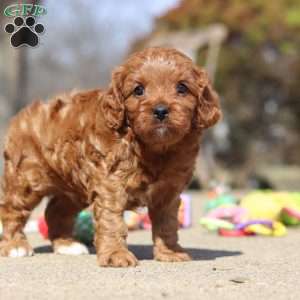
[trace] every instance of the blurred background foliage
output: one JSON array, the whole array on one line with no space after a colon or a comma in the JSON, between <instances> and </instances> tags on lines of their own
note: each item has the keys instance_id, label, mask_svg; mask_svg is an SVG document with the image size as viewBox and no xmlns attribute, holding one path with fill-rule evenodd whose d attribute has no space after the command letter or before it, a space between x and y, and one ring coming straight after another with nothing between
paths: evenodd
<instances>
[{"instance_id":1,"label":"blurred background foliage","mask_svg":"<svg viewBox=\"0 0 300 300\"><path fill-rule=\"evenodd\" d=\"M261 164L300 164L300 100L300 0L283 0L269 1L253 0L249 1L239 0L183 0L178 6L157 19L155 29L152 35L159 31L195 30L213 23L221 23L226 25L229 31L229 35L221 50L215 85L222 98L222 105L224 112L224 121L229 125L229 143L220 149L217 155L220 161L224 166L239 167L246 164L252 169ZM204 64L205 52L201 49L196 57L199 64Z\"/></svg>"}]
</instances>

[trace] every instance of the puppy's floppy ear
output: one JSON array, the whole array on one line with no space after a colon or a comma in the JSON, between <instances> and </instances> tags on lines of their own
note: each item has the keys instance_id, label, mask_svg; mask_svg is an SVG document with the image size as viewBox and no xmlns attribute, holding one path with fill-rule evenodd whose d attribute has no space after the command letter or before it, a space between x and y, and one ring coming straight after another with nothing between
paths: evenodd
<instances>
[{"instance_id":1,"label":"puppy's floppy ear","mask_svg":"<svg viewBox=\"0 0 300 300\"><path fill-rule=\"evenodd\" d=\"M194 73L196 80L198 99L198 103L196 108L195 119L195 127L199 129L204 129L212 126L217 123L217 121L221 118L222 114L220 107L219 98L218 94L212 88L207 72L195 66L194 69Z\"/></svg>"},{"instance_id":2,"label":"puppy's floppy ear","mask_svg":"<svg viewBox=\"0 0 300 300\"><path fill-rule=\"evenodd\" d=\"M122 93L122 87L125 74L124 73L124 68L121 66L114 71L112 75L112 81L109 89L107 93L103 97L101 101L101 106L102 112L108 126L109 127L116 130L120 129L123 125L125 121L125 114L124 97Z\"/></svg>"}]
</instances>

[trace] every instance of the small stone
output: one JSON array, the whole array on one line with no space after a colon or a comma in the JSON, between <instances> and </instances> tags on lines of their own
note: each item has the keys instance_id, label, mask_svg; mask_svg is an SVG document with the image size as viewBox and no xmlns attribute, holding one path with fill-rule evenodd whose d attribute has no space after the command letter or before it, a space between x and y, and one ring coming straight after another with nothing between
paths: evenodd
<instances>
[{"instance_id":1,"label":"small stone","mask_svg":"<svg viewBox=\"0 0 300 300\"><path fill-rule=\"evenodd\" d=\"M242 284L240 283L245 283L249 281L249 279L244 277L236 277L229 280L232 282L237 283Z\"/></svg>"},{"instance_id":2,"label":"small stone","mask_svg":"<svg viewBox=\"0 0 300 300\"><path fill-rule=\"evenodd\" d=\"M227 271L232 270L232 268L224 267L213 267L212 270L215 271Z\"/></svg>"}]
</instances>

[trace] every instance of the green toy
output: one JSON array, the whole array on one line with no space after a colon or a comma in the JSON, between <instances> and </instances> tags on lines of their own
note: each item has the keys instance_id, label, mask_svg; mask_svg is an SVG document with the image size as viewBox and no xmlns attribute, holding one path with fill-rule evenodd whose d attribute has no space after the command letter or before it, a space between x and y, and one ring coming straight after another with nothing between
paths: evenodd
<instances>
[{"instance_id":1,"label":"green toy","mask_svg":"<svg viewBox=\"0 0 300 300\"><path fill-rule=\"evenodd\" d=\"M210 200L206 203L205 207L205 211L207 212L220 206L229 206L237 204L238 200L235 196L227 194L224 194L212 200Z\"/></svg>"},{"instance_id":2,"label":"green toy","mask_svg":"<svg viewBox=\"0 0 300 300\"><path fill-rule=\"evenodd\" d=\"M300 225L300 210L296 210L292 208L284 207L281 212L280 218L283 223L287 225Z\"/></svg>"},{"instance_id":3,"label":"green toy","mask_svg":"<svg viewBox=\"0 0 300 300\"><path fill-rule=\"evenodd\" d=\"M83 210L79 213L76 219L74 226L74 237L83 243L87 245L91 245L93 244L94 230L93 219L92 212Z\"/></svg>"}]
</instances>

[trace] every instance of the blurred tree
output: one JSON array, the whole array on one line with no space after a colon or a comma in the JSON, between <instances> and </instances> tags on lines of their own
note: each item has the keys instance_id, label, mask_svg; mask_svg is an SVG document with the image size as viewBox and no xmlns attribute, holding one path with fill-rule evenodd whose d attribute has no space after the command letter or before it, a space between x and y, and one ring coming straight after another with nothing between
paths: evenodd
<instances>
[{"instance_id":1,"label":"blurred tree","mask_svg":"<svg viewBox=\"0 0 300 300\"><path fill-rule=\"evenodd\" d=\"M244 164L250 173L262 163L275 163L300 164L299 150L300 146L300 91L299 87L300 75L300 0L283 0L271 1L251 0L247 1L241 0L183 0L177 7L158 19L154 33L158 31L194 30L212 23L224 23L229 30L229 35L221 52L220 61L216 76L216 87L222 97L222 104L225 115L225 121L229 126L229 147L219 148L218 156L225 166L238 167ZM198 53L197 61L202 65L205 57L203 50Z\"/></svg>"},{"instance_id":2,"label":"blurred tree","mask_svg":"<svg viewBox=\"0 0 300 300\"><path fill-rule=\"evenodd\" d=\"M46 99L57 93L75 88L81 89L106 86L109 82L111 70L114 66L121 62L128 49L130 43L140 36L151 31L153 18L168 8L177 0L154 0L150 2L146 0L113 0L91 0L87 1L77 0L65 0L60 2L48 0L43 1L48 13L39 20L45 25L45 33L41 38L40 47L28 51L29 61L29 99L39 98Z\"/></svg>"}]
</instances>

